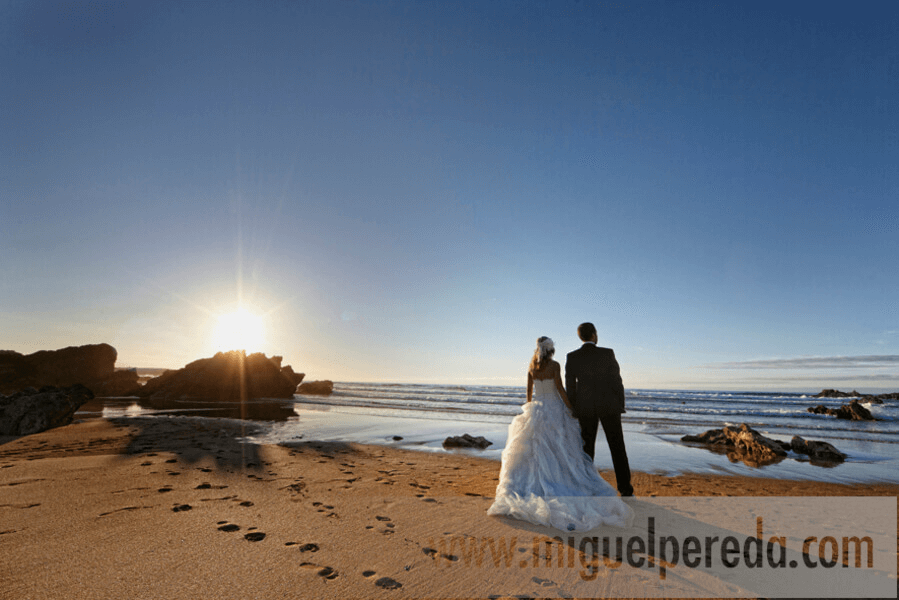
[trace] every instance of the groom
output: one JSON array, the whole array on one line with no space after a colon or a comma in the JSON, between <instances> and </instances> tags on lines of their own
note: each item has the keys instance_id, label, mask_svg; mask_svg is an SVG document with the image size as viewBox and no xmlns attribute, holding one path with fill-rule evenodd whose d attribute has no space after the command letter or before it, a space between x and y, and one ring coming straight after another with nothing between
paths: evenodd
<instances>
[{"instance_id":1,"label":"groom","mask_svg":"<svg viewBox=\"0 0 899 600\"><path fill-rule=\"evenodd\" d=\"M619 367L612 349L596 347L598 338L595 326L588 322L578 326L578 335L584 343L581 348L568 354L566 362L566 390L576 418L580 423L585 452L593 459L597 430L601 422L612 457L618 490L621 496L633 496L633 491L621 423L621 414L625 412L625 395Z\"/></svg>"}]
</instances>

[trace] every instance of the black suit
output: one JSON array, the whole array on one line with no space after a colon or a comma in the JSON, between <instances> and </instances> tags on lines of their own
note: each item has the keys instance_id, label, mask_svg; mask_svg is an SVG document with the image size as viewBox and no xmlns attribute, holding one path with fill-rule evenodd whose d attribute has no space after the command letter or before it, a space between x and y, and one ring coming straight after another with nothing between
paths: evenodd
<instances>
[{"instance_id":1,"label":"black suit","mask_svg":"<svg viewBox=\"0 0 899 600\"><path fill-rule=\"evenodd\" d=\"M566 390L576 417L580 423L585 452L593 459L598 426L601 422L613 461L618 489L622 496L632 495L633 491L630 481L630 471L622 433L621 414L625 412L625 395L619 365L611 349L598 347L589 341L579 349L568 354L566 362Z\"/></svg>"}]
</instances>

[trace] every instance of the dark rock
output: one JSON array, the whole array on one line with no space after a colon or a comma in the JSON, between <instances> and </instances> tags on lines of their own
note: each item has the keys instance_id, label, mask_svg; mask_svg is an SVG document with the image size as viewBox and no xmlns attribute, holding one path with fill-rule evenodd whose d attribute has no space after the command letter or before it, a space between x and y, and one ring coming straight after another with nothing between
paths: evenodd
<instances>
[{"instance_id":1,"label":"dark rock","mask_svg":"<svg viewBox=\"0 0 899 600\"><path fill-rule=\"evenodd\" d=\"M83 385L77 384L66 388L60 388L49 386L39 389L27 388L8 396L0 396L0 435L24 436L41 432L53 428L70 424L76 411L86 402L94 397L93 392Z\"/></svg>"},{"instance_id":2,"label":"dark rock","mask_svg":"<svg viewBox=\"0 0 899 600\"><path fill-rule=\"evenodd\" d=\"M741 461L752 466L760 466L778 461L785 457L789 448L789 444L777 441L762 435L744 423L737 427L727 427L717 430L710 430L700 435L687 435L682 437L682 441L686 442L704 444L724 451L732 461Z\"/></svg>"},{"instance_id":3,"label":"dark rock","mask_svg":"<svg viewBox=\"0 0 899 600\"><path fill-rule=\"evenodd\" d=\"M834 416L838 419L875 421L876 420L870 412L856 400L852 400L848 405L843 405L837 409L829 408L823 405L808 408L807 411L814 414L822 414Z\"/></svg>"},{"instance_id":4,"label":"dark rock","mask_svg":"<svg viewBox=\"0 0 899 600\"><path fill-rule=\"evenodd\" d=\"M53 350L43 350L27 355L12 351L0 351L0 393L10 393L29 387L85 385L97 395L133 395L137 385L137 376L128 372L114 371L118 352L108 344L96 344Z\"/></svg>"},{"instance_id":5,"label":"dark rock","mask_svg":"<svg viewBox=\"0 0 899 600\"><path fill-rule=\"evenodd\" d=\"M280 366L283 360L283 356L273 356L269 359L280 369L282 374L297 385L301 383L305 375L301 373L299 374L295 373L290 365Z\"/></svg>"},{"instance_id":6,"label":"dark rock","mask_svg":"<svg viewBox=\"0 0 899 600\"><path fill-rule=\"evenodd\" d=\"M227 401L238 401L251 398L291 398L297 386L293 380L283 374L281 366L261 353L247 355L242 351L218 352L214 357L197 360L178 370L169 370L150 380L139 391L139 396L155 400L167 400L193 398Z\"/></svg>"},{"instance_id":7,"label":"dark rock","mask_svg":"<svg viewBox=\"0 0 899 600\"><path fill-rule=\"evenodd\" d=\"M857 391L849 392L842 392L838 390L832 389L825 389L820 392L812 397L819 398L839 398L860 397L861 395Z\"/></svg>"},{"instance_id":8,"label":"dark rock","mask_svg":"<svg viewBox=\"0 0 899 600\"><path fill-rule=\"evenodd\" d=\"M874 395L869 394L863 395L856 391L850 392L843 392L831 389L826 389L812 397L819 398L860 398L861 402L865 403L882 404L884 400L899 400L899 392L889 393Z\"/></svg>"},{"instance_id":9,"label":"dark rock","mask_svg":"<svg viewBox=\"0 0 899 600\"><path fill-rule=\"evenodd\" d=\"M302 383L296 389L296 394L325 395L330 395L333 391L333 382L329 380L323 380L317 381Z\"/></svg>"},{"instance_id":10,"label":"dark rock","mask_svg":"<svg viewBox=\"0 0 899 600\"><path fill-rule=\"evenodd\" d=\"M92 386L92 389L96 396L108 397L113 396L137 396L142 386L138 382L139 377L135 369L116 370L112 376Z\"/></svg>"},{"instance_id":11,"label":"dark rock","mask_svg":"<svg viewBox=\"0 0 899 600\"><path fill-rule=\"evenodd\" d=\"M735 462L739 460L751 466L762 466L782 460L790 450L798 454L808 455L812 463L821 466L831 466L844 460L846 456L829 443L818 441L808 441L798 436L794 436L790 443L782 442L763 436L744 423L739 428L731 427L715 430L710 430L700 435L686 435L681 438L684 442L704 444L713 450L726 453L729 459Z\"/></svg>"},{"instance_id":12,"label":"dark rock","mask_svg":"<svg viewBox=\"0 0 899 600\"><path fill-rule=\"evenodd\" d=\"M474 437L468 434L461 435L463 436L448 437L444 440L443 445L444 448L473 448L484 449L493 444L482 436Z\"/></svg>"},{"instance_id":13,"label":"dark rock","mask_svg":"<svg viewBox=\"0 0 899 600\"><path fill-rule=\"evenodd\" d=\"M305 376L305 373L295 373L290 365L281 368L281 373L290 380L297 386L301 384Z\"/></svg>"},{"instance_id":14,"label":"dark rock","mask_svg":"<svg viewBox=\"0 0 899 600\"><path fill-rule=\"evenodd\" d=\"M814 461L843 462L847 456L839 451L832 445L826 442L820 441L807 441L799 436L794 436L791 441L790 446L792 450L798 454L808 455Z\"/></svg>"}]
</instances>

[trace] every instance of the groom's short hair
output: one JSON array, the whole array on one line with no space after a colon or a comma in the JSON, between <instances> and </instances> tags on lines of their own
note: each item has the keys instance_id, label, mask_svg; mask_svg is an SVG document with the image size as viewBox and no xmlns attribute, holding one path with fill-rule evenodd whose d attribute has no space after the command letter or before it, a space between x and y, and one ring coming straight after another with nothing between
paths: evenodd
<instances>
[{"instance_id":1,"label":"groom's short hair","mask_svg":"<svg viewBox=\"0 0 899 600\"><path fill-rule=\"evenodd\" d=\"M579 325L578 330L577 329L579 338L583 341L592 341L593 336L598 332L595 327L591 322L586 322Z\"/></svg>"}]
</instances>

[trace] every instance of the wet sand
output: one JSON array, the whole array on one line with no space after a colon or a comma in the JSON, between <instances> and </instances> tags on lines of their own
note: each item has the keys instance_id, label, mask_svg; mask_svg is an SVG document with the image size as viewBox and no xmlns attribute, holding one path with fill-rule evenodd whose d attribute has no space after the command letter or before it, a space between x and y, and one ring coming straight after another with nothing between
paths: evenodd
<instances>
[{"instance_id":1,"label":"wet sand","mask_svg":"<svg viewBox=\"0 0 899 600\"><path fill-rule=\"evenodd\" d=\"M485 517L499 474L499 463L466 454L418 452L378 446L305 440L285 446L245 444L236 438L252 433L253 425L212 419L134 418L89 420L28 437L0 439L0 598L241 598L571 597L571 589L536 570L494 569L479 575L462 569L438 544L440 539L487 530L501 536L511 531L509 522ZM899 484L854 485L701 474L670 477L637 472L633 477L636 496L898 496ZM641 585L610 575L593 595L618 596ZM613 472L602 474L614 485Z\"/></svg>"}]
</instances>

